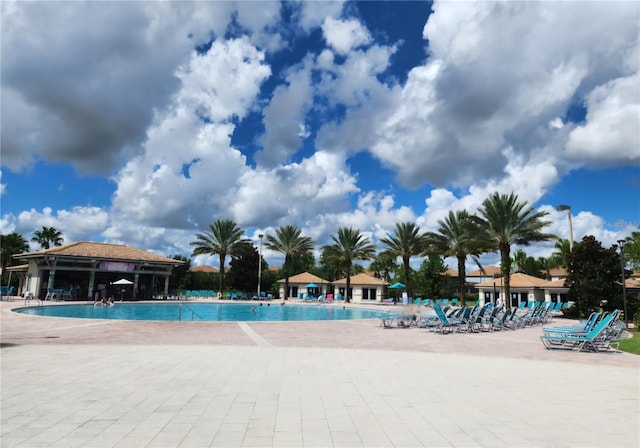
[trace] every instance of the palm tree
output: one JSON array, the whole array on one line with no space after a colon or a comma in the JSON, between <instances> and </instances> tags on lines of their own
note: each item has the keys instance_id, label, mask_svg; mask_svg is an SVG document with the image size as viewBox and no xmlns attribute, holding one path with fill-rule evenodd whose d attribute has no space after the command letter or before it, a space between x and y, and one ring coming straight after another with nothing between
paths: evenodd
<instances>
[{"instance_id":1,"label":"palm tree","mask_svg":"<svg viewBox=\"0 0 640 448\"><path fill-rule=\"evenodd\" d=\"M489 247L486 236L482 232L482 228L476 223L477 219L464 210L455 212L450 211L448 216L443 220L438 221L439 228L437 232L429 232L425 234L426 242L426 249L423 255L427 255L433 253L447 257L451 256L456 257L457 264L459 289L462 303L464 303L465 297L466 271L465 265L467 257L471 256L480 269L482 269L478 257Z\"/></svg>"},{"instance_id":2,"label":"palm tree","mask_svg":"<svg viewBox=\"0 0 640 448\"><path fill-rule=\"evenodd\" d=\"M189 244L194 247L193 256L200 255L219 255L220 273L220 292L223 293L225 262L227 254L234 254L238 244L247 240L241 238L245 231L238 227L236 223L231 220L216 220L214 223L209 225L209 229L202 233L196 235L196 240Z\"/></svg>"},{"instance_id":3,"label":"palm tree","mask_svg":"<svg viewBox=\"0 0 640 448\"><path fill-rule=\"evenodd\" d=\"M499 251L501 259L501 270L504 278L505 294L505 301L507 308L511 308L510 289L510 253L512 245L520 245L527 246L533 242L549 241L558 237L552 234L543 233L542 229L551 223L542 220L549 212L535 212L534 208L528 205L527 201L519 202L517 197L514 193L502 195L496 192L483 201L482 206L478 209L481 216L479 222L485 230L494 249Z\"/></svg>"},{"instance_id":4,"label":"palm tree","mask_svg":"<svg viewBox=\"0 0 640 448\"><path fill-rule=\"evenodd\" d=\"M549 267L562 267L566 268L568 265L569 255L572 251L571 248L571 244L570 240L564 239L558 239L554 246L555 251L551 255L549 260L551 265Z\"/></svg>"},{"instance_id":5,"label":"palm tree","mask_svg":"<svg viewBox=\"0 0 640 448\"><path fill-rule=\"evenodd\" d=\"M397 271L396 257L386 251L382 251L375 257L374 261L370 264L369 269L374 272L375 277L380 278L387 282L390 282L391 274Z\"/></svg>"},{"instance_id":6,"label":"palm tree","mask_svg":"<svg viewBox=\"0 0 640 448\"><path fill-rule=\"evenodd\" d=\"M293 256L299 255L303 255L312 251L313 247L313 240L309 237L302 235L302 231L295 226L287 225L279 228L275 230L277 236L269 235L266 236L266 248L280 253L284 255L283 269L285 274L285 295L284 299L287 300L289 293L290 264Z\"/></svg>"},{"instance_id":7,"label":"palm tree","mask_svg":"<svg viewBox=\"0 0 640 448\"><path fill-rule=\"evenodd\" d=\"M49 249L52 243L55 246L61 246L64 240L61 232L57 230L53 227L47 227L43 226L42 230L38 230L34 231L34 236L31 241L38 242L43 249Z\"/></svg>"},{"instance_id":8,"label":"palm tree","mask_svg":"<svg viewBox=\"0 0 640 448\"><path fill-rule=\"evenodd\" d=\"M346 285L345 300L349 303L350 279L352 268L352 262L356 260L369 260L375 256L375 248L368 238L362 235L359 230L348 228L339 228L336 236L332 235L331 238L335 244L322 247L325 252L341 260L345 267L346 275Z\"/></svg>"},{"instance_id":9,"label":"palm tree","mask_svg":"<svg viewBox=\"0 0 640 448\"><path fill-rule=\"evenodd\" d=\"M6 267L12 265L12 258L14 254L18 254L26 252L29 250L29 245L22 235L14 232L6 235L0 235L0 250L2 274L4 276L6 272Z\"/></svg>"},{"instance_id":10,"label":"palm tree","mask_svg":"<svg viewBox=\"0 0 640 448\"><path fill-rule=\"evenodd\" d=\"M404 275L404 282L410 297L412 295L412 289L409 283L410 273L410 258L423 252L425 245L425 240L415 223L407 222L396 224L395 237L387 233L387 237L380 240L387 247L386 251L394 256L402 259Z\"/></svg>"}]
</instances>

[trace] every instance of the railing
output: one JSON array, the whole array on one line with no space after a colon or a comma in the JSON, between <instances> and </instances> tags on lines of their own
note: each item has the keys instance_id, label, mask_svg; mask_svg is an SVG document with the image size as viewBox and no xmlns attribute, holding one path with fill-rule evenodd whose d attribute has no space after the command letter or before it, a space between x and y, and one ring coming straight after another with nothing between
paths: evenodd
<instances>
[{"instance_id":1,"label":"railing","mask_svg":"<svg viewBox=\"0 0 640 448\"><path fill-rule=\"evenodd\" d=\"M195 320L194 319L194 315L199 316L200 320L204 320L202 316L195 311L188 305L183 302L180 303L179 314L179 321L182 321L182 314L183 314L182 310L183 306L188 309L191 313L191 321Z\"/></svg>"}]
</instances>

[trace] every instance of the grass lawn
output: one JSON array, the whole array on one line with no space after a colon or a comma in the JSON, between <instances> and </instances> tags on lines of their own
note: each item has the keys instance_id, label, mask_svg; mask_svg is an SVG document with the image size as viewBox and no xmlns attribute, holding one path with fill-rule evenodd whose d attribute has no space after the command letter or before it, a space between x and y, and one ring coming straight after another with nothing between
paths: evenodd
<instances>
[{"instance_id":1,"label":"grass lawn","mask_svg":"<svg viewBox=\"0 0 640 448\"><path fill-rule=\"evenodd\" d=\"M620 340L619 349L622 351L638 355L640 355L640 332L632 332L632 338Z\"/></svg>"}]
</instances>

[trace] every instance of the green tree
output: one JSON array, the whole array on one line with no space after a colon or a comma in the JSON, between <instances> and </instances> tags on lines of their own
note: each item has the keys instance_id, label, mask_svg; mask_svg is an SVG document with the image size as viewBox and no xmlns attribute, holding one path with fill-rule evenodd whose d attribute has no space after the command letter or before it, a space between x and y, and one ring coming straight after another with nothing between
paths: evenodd
<instances>
[{"instance_id":1,"label":"green tree","mask_svg":"<svg viewBox=\"0 0 640 448\"><path fill-rule=\"evenodd\" d=\"M382 251L375 257L374 261L370 264L369 269L373 272L375 277L380 278L389 283L391 279L391 274L396 272L398 268L396 261L396 257L387 251Z\"/></svg>"},{"instance_id":2,"label":"green tree","mask_svg":"<svg viewBox=\"0 0 640 448\"><path fill-rule=\"evenodd\" d=\"M575 310L581 318L602 306L607 310L622 309L622 293L620 260L616 245L609 248L603 248L601 244L594 236L588 235L583 238L581 244L574 247L573 251L569 256L569 272L565 284L569 289L567 296L568 300L575 302Z\"/></svg>"},{"instance_id":3,"label":"green tree","mask_svg":"<svg viewBox=\"0 0 640 448\"><path fill-rule=\"evenodd\" d=\"M430 254L423 261L418 272L417 278L421 294L428 298L437 298L442 296L445 285L447 282L446 272L448 268L441 256Z\"/></svg>"},{"instance_id":4,"label":"green tree","mask_svg":"<svg viewBox=\"0 0 640 448\"><path fill-rule=\"evenodd\" d=\"M13 265L13 254L20 254L28 251L29 247L28 243L22 235L14 232L6 235L0 235L0 247L2 270L2 283L6 284L6 267Z\"/></svg>"},{"instance_id":5,"label":"green tree","mask_svg":"<svg viewBox=\"0 0 640 448\"><path fill-rule=\"evenodd\" d=\"M558 238L552 234L543 233L542 230L551 223L542 219L549 214L545 212L535 212L534 208L528 205L527 201L519 202L517 195L513 194L500 194L496 192L490 195L483 203L479 210L481 217L478 222L483 228L488 238L489 246L499 251L501 260L501 271L504 278L505 292L505 301L507 308L511 308L510 279L510 252L513 245L527 246L534 242L547 241Z\"/></svg>"},{"instance_id":6,"label":"green tree","mask_svg":"<svg viewBox=\"0 0 640 448\"><path fill-rule=\"evenodd\" d=\"M191 267L191 259L186 257L182 255L176 255L169 258L185 262L174 267L169 278L169 289L181 289L186 287L183 283L183 281L188 272Z\"/></svg>"},{"instance_id":7,"label":"green tree","mask_svg":"<svg viewBox=\"0 0 640 448\"><path fill-rule=\"evenodd\" d=\"M287 225L275 229L276 235L266 235L266 248L284 255L283 269L285 277L285 295L284 299L287 300L289 295L289 278L291 274L291 269L292 257L305 254L311 252L313 248L313 241L310 237L302 235L302 231L295 226Z\"/></svg>"},{"instance_id":8,"label":"green tree","mask_svg":"<svg viewBox=\"0 0 640 448\"><path fill-rule=\"evenodd\" d=\"M345 268L346 276L346 295L345 299L348 303L350 299L349 293L351 282L352 262L358 260L369 260L375 256L375 248L368 238L361 234L360 231L350 228L338 228L337 236L331 235L334 244L324 246L323 249L331 258L335 258L340 260Z\"/></svg>"},{"instance_id":9,"label":"green tree","mask_svg":"<svg viewBox=\"0 0 640 448\"><path fill-rule=\"evenodd\" d=\"M397 223L394 231L395 235L387 233L387 237L380 240L386 247L386 252L393 256L401 258L404 274L404 282L408 293L412 298L414 289L410 282L410 271L411 273L410 261L411 257L419 255L422 253L425 247L425 239L420 233L419 229L415 223L407 222L402 223Z\"/></svg>"},{"instance_id":10,"label":"green tree","mask_svg":"<svg viewBox=\"0 0 640 448\"><path fill-rule=\"evenodd\" d=\"M458 283L462 304L465 300L466 268L466 260L469 256L481 267L478 257L484 251L490 248L487 236L478 224L477 218L464 210L455 212L450 211L448 216L443 220L438 221L438 231L425 234L426 244L424 255L435 254L447 257L452 256L457 259Z\"/></svg>"},{"instance_id":11,"label":"green tree","mask_svg":"<svg viewBox=\"0 0 640 448\"><path fill-rule=\"evenodd\" d=\"M42 230L38 230L34 231L34 236L31 241L37 242L44 249L49 249L52 245L57 246L61 246L64 240L61 232L57 230L53 227L47 227L43 226Z\"/></svg>"},{"instance_id":12,"label":"green tree","mask_svg":"<svg viewBox=\"0 0 640 448\"><path fill-rule=\"evenodd\" d=\"M239 243L243 241L244 230L238 227L236 223L231 220L216 220L214 223L209 225L209 229L202 233L196 235L196 240L190 243L194 248L193 255L218 255L220 266L220 280L219 291L224 292L224 281L225 263L227 255L233 255Z\"/></svg>"},{"instance_id":13,"label":"green tree","mask_svg":"<svg viewBox=\"0 0 640 448\"><path fill-rule=\"evenodd\" d=\"M239 243L230 261L229 282L234 289L250 292L257 290L259 254L254 245L247 241Z\"/></svg>"},{"instance_id":14,"label":"green tree","mask_svg":"<svg viewBox=\"0 0 640 448\"><path fill-rule=\"evenodd\" d=\"M554 246L554 251L549 258L550 267L560 267L567 268L568 265L569 255L571 253L570 246L570 241L567 239L557 239Z\"/></svg>"},{"instance_id":15,"label":"green tree","mask_svg":"<svg viewBox=\"0 0 640 448\"><path fill-rule=\"evenodd\" d=\"M625 261L631 265L635 269L640 269L640 231L635 231L625 239L624 250L624 255Z\"/></svg>"}]
</instances>

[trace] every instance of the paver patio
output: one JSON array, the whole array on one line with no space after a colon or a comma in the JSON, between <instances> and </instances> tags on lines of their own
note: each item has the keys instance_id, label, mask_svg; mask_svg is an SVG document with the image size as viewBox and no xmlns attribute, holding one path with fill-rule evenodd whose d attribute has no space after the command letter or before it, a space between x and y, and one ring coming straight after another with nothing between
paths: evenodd
<instances>
[{"instance_id":1,"label":"paver patio","mask_svg":"<svg viewBox=\"0 0 640 448\"><path fill-rule=\"evenodd\" d=\"M418 329L382 329L370 321L256 323L97 321L17 315L9 309L22 304L18 301L1 303L1 447L10 447L375 447L640 447L640 357L627 354L558 352L545 350L539 340L540 327L495 333L437 335Z\"/></svg>"}]
</instances>

